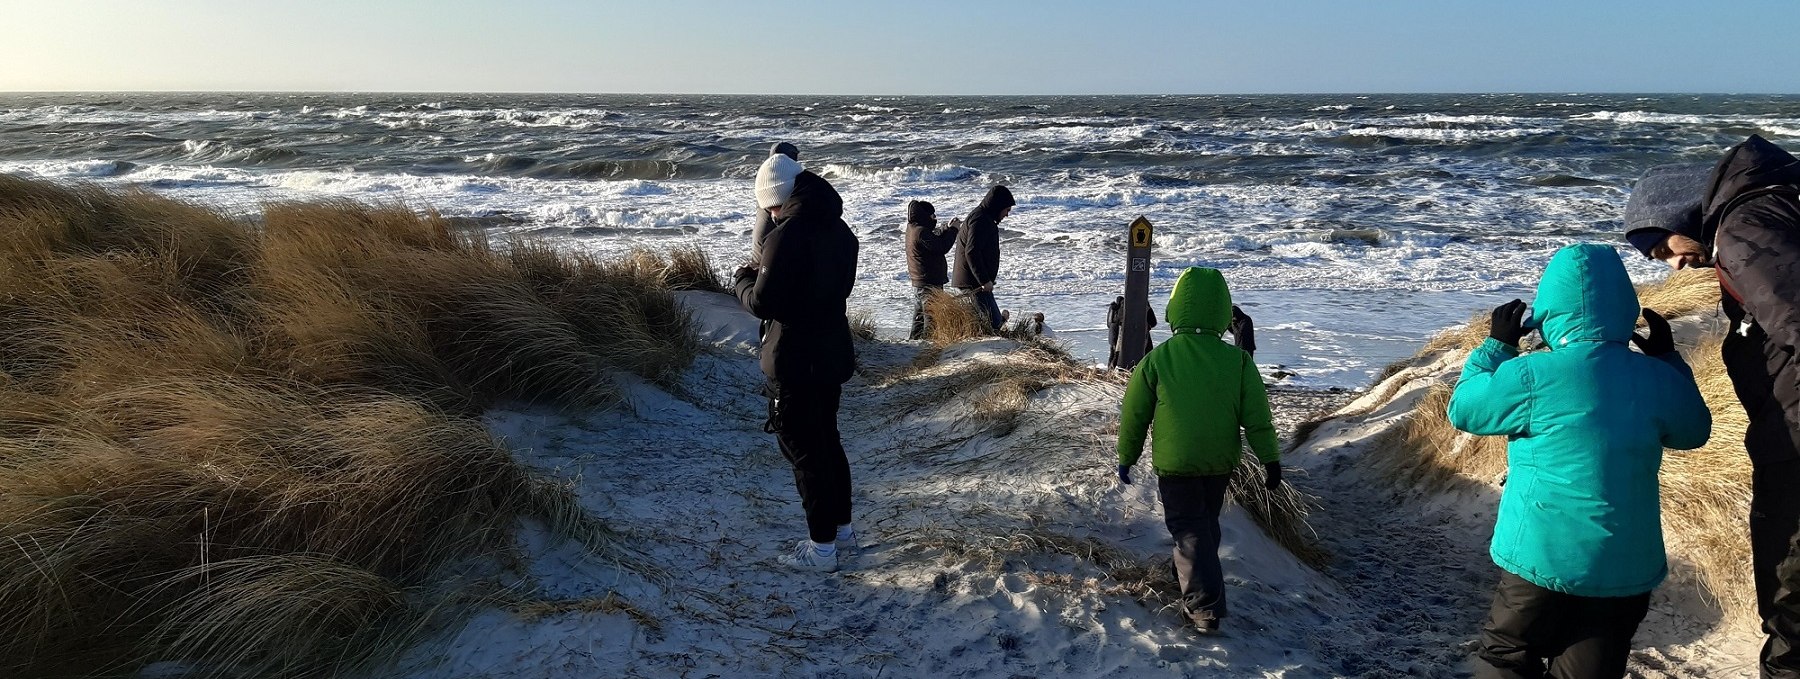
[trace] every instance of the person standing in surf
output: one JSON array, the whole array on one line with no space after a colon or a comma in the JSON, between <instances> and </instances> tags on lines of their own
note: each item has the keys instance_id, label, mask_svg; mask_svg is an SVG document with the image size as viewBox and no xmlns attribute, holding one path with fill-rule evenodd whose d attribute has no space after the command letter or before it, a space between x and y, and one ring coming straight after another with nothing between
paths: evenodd
<instances>
[{"instance_id":1,"label":"person standing in surf","mask_svg":"<svg viewBox=\"0 0 1800 679\"><path fill-rule=\"evenodd\" d=\"M754 189L759 207L768 210L773 222L765 238L760 265L739 267L734 276L734 292L745 308L768 325L761 347L761 365L772 397L766 429L775 435L783 455L792 465L809 535L777 560L784 565L802 570L837 571L839 564L836 542L853 541L850 469L837 425L842 384L851 377L856 363L845 305L855 283L859 242L843 219L843 199L825 179L804 170L793 158L779 154L770 157L758 170Z\"/></svg>"},{"instance_id":2,"label":"person standing in surf","mask_svg":"<svg viewBox=\"0 0 1800 679\"><path fill-rule=\"evenodd\" d=\"M908 272L915 291L915 304L909 339L918 340L923 338L926 330L926 304L932 294L940 292L949 279L946 258L958 239L959 224L955 222L939 226L934 205L922 200L908 201L906 208L905 243Z\"/></svg>"},{"instance_id":3,"label":"person standing in surf","mask_svg":"<svg viewBox=\"0 0 1800 679\"><path fill-rule=\"evenodd\" d=\"M994 297L994 288L1000 264L1000 248L999 225L1009 214L1016 203L1008 187L995 184L981 202L965 218L956 240L955 265L951 275L952 285L966 294L973 295L976 306L987 316L992 328L997 331L1003 327L1006 320Z\"/></svg>"},{"instance_id":4,"label":"person standing in surf","mask_svg":"<svg viewBox=\"0 0 1800 679\"><path fill-rule=\"evenodd\" d=\"M1516 679L1545 677L1609 679L1623 676L1633 635L1648 611L1650 594L1668 574L1662 531L1658 475L1664 448L1687 450L1705 445L1711 433L1711 416L1690 370L1676 349L1669 323L1652 310L1642 308L1619 254L1609 246L1582 243L1558 250L1544 271L1529 318L1525 302L1516 299L1494 310L1488 339L1470 354L1447 408L1448 421L1458 430L1480 436L1506 436L1508 466L1489 554L1502 571L1477 648L1476 677ZM1532 326L1539 327L1549 350L1520 356L1519 342ZM1647 336L1633 334L1640 312L1649 327Z\"/></svg>"},{"instance_id":5,"label":"person standing in surf","mask_svg":"<svg viewBox=\"0 0 1800 679\"><path fill-rule=\"evenodd\" d=\"M1265 486L1272 491L1282 483L1277 438L1264 382L1249 352L1225 342L1222 336L1232 325L1233 307L1227 283L1217 269L1189 267L1177 281L1165 315L1175 334L1153 350L1134 368L1121 406L1117 476L1122 484L1132 484L1130 471L1140 457L1153 425L1152 461L1167 527L1175 542L1174 559L1182 596L1182 610L1198 631L1216 632L1227 612L1222 568L1218 554L1221 538L1219 518L1232 475L1237 468L1245 439L1265 470Z\"/></svg>"}]
</instances>

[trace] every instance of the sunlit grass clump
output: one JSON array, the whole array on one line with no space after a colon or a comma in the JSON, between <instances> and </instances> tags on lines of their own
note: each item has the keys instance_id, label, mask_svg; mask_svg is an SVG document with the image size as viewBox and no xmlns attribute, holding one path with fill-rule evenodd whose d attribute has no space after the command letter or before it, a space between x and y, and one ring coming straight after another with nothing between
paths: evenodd
<instances>
[{"instance_id":1,"label":"sunlit grass clump","mask_svg":"<svg viewBox=\"0 0 1800 679\"><path fill-rule=\"evenodd\" d=\"M567 500L523 471L473 416L500 402L591 408L616 401L619 374L666 382L688 364L699 346L670 289L718 287L709 264L693 251L604 261L523 242L494 247L431 213L347 203L281 203L244 218L157 196L0 177L0 677L129 676L145 664L163 662L197 677L326 677L365 664L423 615L420 591L438 586L448 567L505 547L521 515L568 527Z\"/></svg>"}]
</instances>

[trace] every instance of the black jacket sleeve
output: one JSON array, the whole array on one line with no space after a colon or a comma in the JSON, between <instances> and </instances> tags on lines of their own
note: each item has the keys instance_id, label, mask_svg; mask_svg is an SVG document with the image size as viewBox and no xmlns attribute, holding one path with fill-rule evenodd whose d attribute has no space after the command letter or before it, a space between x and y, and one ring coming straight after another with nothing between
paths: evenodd
<instances>
[{"instance_id":1,"label":"black jacket sleeve","mask_svg":"<svg viewBox=\"0 0 1800 679\"><path fill-rule=\"evenodd\" d=\"M977 283L983 285L996 282L1000 260L999 235L998 222L984 215L981 220L972 220L964 228L974 229L969 240L971 247L969 263Z\"/></svg>"},{"instance_id":2,"label":"black jacket sleeve","mask_svg":"<svg viewBox=\"0 0 1800 679\"><path fill-rule=\"evenodd\" d=\"M754 275L738 277L734 284L734 291L743 307L759 319L780 321L787 320L798 298L803 294L808 272L800 270L804 262L804 243L788 243L793 232L777 227L768 233L763 245L762 265Z\"/></svg>"},{"instance_id":3,"label":"black jacket sleeve","mask_svg":"<svg viewBox=\"0 0 1800 679\"><path fill-rule=\"evenodd\" d=\"M1774 195L1751 200L1734 210L1717 234L1717 257L1731 286L1741 297L1744 307L1774 344L1800 351L1800 203L1788 197Z\"/></svg>"},{"instance_id":4,"label":"black jacket sleeve","mask_svg":"<svg viewBox=\"0 0 1800 679\"><path fill-rule=\"evenodd\" d=\"M943 226L940 233L927 232L920 235L927 249L940 257L950 253L956 243L959 231L957 226Z\"/></svg>"}]
</instances>

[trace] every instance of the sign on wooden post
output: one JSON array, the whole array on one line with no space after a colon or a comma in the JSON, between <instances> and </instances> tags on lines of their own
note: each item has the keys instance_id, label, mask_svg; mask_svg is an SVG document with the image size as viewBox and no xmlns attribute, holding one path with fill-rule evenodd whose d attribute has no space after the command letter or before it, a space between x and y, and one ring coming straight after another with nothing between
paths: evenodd
<instances>
[{"instance_id":1,"label":"sign on wooden post","mask_svg":"<svg viewBox=\"0 0 1800 679\"><path fill-rule=\"evenodd\" d=\"M1119 353L1118 367L1130 370L1143 358L1148 340L1148 295L1153 227L1147 219L1140 216L1129 226L1128 255L1126 268L1124 300L1120 318Z\"/></svg>"}]
</instances>

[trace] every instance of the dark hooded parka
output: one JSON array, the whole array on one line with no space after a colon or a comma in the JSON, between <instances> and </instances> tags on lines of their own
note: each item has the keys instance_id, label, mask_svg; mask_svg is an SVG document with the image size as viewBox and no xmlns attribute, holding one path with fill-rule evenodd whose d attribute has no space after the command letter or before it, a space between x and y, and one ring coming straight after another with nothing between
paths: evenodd
<instances>
[{"instance_id":1,"label":"dark hooded parka","mask_svg":"<svg viewBox=\"0 0 1800 679\"><path fill-rule=\"evenodd\" d=\"M1757 135L1729 150L1714 170L1701 204L1702 244L1713 246L1722 286L1724 311L1734 324L1722 347L1723 360L1750 421L1745 444L1754 463L1800 459L1800 363L1796 363L1796 351L1800 351L1800 198L1800 160Z\"/></svg>"},{"instance_id":2,"label":"dark hooded parka","mask_svg":"<svg viewBox=\"0 0 1800 679\"><path fill-rule=\"evenodd\" d=\"M913 287L942 287L949 282L946 258L956 243L959 231L958 227L949 225L939 226L934 207L929 201L908 201L905 229L905 244L908 270Z\"/></svg>"},{"instance_id":3,"label":"dark hooded parka","mask_svg":"<svg viewBox=\"0 0 1800 679\"><path fill-rule=\"evenodd\" d=\"M969 213L957 237L954 269L950 272L952 285L958 288L969 289L978 288L997 280L1000 262L1000 246L999 225L1002 213L1016 204L1011 192L1004 186L993 186L978 206Z\"/></svg>"},{"instance_id":4,"label":"dark hooded parka","mask_svg":"<svg viewBox=\"0 0 1800 679\"><path fill-rule=\"evenodd\" d=\"M825 180L808 171L796 176L794 189L764 242L763 261L753 276L742 271L733 285L740 301L754 316L771 322L761 346L761 367L766 376L779 383L840 385L849 379L854 369L854 351L846 313L846 303L855 281L859 242L843 219L843 201L835 189Z\"/></svg>"}]
</instances>

